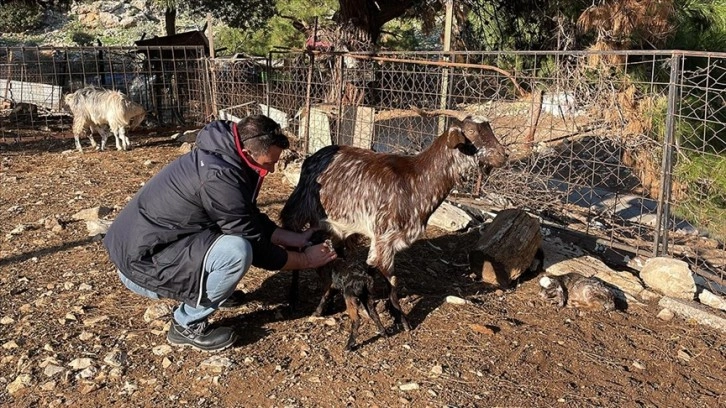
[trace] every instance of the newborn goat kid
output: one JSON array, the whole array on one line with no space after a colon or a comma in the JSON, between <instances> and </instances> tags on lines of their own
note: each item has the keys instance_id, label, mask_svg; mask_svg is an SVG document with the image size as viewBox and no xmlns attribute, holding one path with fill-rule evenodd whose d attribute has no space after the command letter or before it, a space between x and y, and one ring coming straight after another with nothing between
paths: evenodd
<instances>
[{"instance_id":1,"label":"newborn goat kid","mask_svg":"<svg viewBox=\"0 0 726 408\"><path fill-rule=\"evenodd\" d=\"M109 127L115 138L117 150L128 150L130 143L126 134L126 128L134 129L144 120L146 113L145 109L139 104L130 100L127 96L118 91L109 90L92 86L88 86L65 96L64 100L73 116L73 131L76 149L83 153L79 138L81 134L87 131L92 146L98 149L92 133L96 132L101 135L100 150L104 150L108 136L105 126Z\"/></svg>"},{"instance_id":2,"label":"newborn goat kid","mask_svg":"<svg viewBox=\"0 0 726 408\"><path fill-rule=\"evenodd\" d=\"M615 301L613 293L603 282L596 278L592 277L588 277L575 273L569 273L559 276L545 276L541 278L539 282L541 287L540 296L553 301L557 303L558 307L564 307L566 303L568 307L595 310L601 310L610 311L615 309Z\"/></svg>"},{"instance_id":3,"label":"newborn goat kid","mask_svg":"<svg viewBox=\"0 0 726 408\"><path fill-rule=\"evenodd\" d=\"M341 248L335 249L331 240L324 240L330 250L337 250L339 257L335 260L317 270L324 289L324 293L314 314L316 316L321 316L335 291L342 292L346 306L346 311L351 321L350 333L345 349L350 351L355 347L356 339L360 325L359 309L374 321L380 334L385 335L385 330L375 307L372 295L374 288L374 278L368 274L358 256L352 256L351 252L356 251L348 251L347 258ZM324 233L316 232L311 239L313 244L322 243Z\"/></svg>"},{"instance_id":4,"label":"newborn goat kid","mask_svg":"<svg viewBox=\"0 0 726 408\"><path fill-rule=\"evenodd\" d=\"M429 217L443 201L453 187L467 171L478 166L482 168L501 167L506 163L507 156L504 148L496 138L488 122L468 116L454 123L423 152L415 156L405 156L381 153L349 146L327 146L306 159L302 166L300 180L281 212L281 220L284 228L301 232L306 226L326 228L337 243L357 233L370 239L370 248L367 258L367 264L371 271L377 269L387 280L390 311L396 322L401 322L406 330L410 330L410 325L399 304L396 279L393 273L394 255L423 236ZM293 283L296 276L293 272Z\"/></svg>"}]
</instances>

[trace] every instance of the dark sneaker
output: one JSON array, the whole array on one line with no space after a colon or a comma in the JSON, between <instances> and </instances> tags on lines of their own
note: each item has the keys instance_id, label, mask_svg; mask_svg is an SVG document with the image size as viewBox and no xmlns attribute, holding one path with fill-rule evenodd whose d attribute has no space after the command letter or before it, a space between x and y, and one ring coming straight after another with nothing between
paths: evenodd
<instances>
[{"instance_id":1,"label":"dark sneaker","mask_svg":"<svg viewBox=\"0 0 726 408\"><path fill-rule=\"evenodd\" d=\"M203 351L217 351L222 350L230 346L237 340L237 336L230 327L217 327L211 328L206 321L193 324L186 328L178 324L172 318L172 323L167 336L168 342L173 345L184 346L190 346Z\"/></svg>"},{"instance_id":2,"label":"dark sneaker","mask_svg":"<svg viewBox=\"0 0 726 408\"><path fill-rule=\"evenodd\" d=\"M219 309L224 310L234 309L239 307L243 305L245 302L246 293L241 290L235 290L230 296L219 304Z\"/></svg>"}]
</instances>

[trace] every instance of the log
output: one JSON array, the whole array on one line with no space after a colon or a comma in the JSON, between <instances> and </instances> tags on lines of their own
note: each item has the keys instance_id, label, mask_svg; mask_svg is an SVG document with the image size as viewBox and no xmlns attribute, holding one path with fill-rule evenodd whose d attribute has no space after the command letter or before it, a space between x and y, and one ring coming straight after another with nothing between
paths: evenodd
<instances>
[{"instance_id":1,"label":"log","mask_svg":"<svg viewBox=\"0 0 726 408\"><path fill-rule=\"evenodd\" d=\"M480 238L474 247L469 253L469 261L472 272L481 275L482 281L486 287L506 289L525 272L531 269L537 260L537 271L543 268L544 255L542 249L542 238L539 221L522 210L516 209L507 209L500 212L491 223L482 228Z\"/></svg>"}]
</instances>

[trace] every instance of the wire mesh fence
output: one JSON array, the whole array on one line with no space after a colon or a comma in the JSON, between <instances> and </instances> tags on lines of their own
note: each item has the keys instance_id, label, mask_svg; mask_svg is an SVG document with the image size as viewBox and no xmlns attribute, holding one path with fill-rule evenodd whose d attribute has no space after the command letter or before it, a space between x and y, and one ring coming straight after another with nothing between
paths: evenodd
<instances>
[{"instance_id":1,"label":"wire mesh fence","mask_svg":"<svg viewBox=\"0 0 726 408\"><path fill-rule=\"evenodd\" d=\"M3 140L45 135L50 131L68 129L72 118L62 108L62 96L88 84L121 90L143 105L160 125L199 125L215 117L233 120L255 113L265 113L280 123L297 149L307 154L332 143L353 145L381 152L415 154L422 151L451 124L451 111L486 117L510 154L510 164L485 176L469 173L453 193L462 204L499 209L519 206L541 216L547 224L593 237L599 249L628 248L628 252L642 255L669 254L686 260L711 282L723 284L726 279L726 102L722 96L726 83L726 54L674 52L476 52L315 53L275 52L264 58L204 58L200 47L92 47L84 48L0 48L0 130ZM421 115L421 110L442 115Z\"/></svg>"},{"instance_id":2,"label":"wire mesh fence","mask_svg":"<svg viewBox=\"0 0 726 408\"><path fill-rule=\"evenodd\" d=\"M0 130L3 140L17 140L48 135L52 132L69 129L71 119L64 108L63 96L85 86L97 86L121 91L146 108L149 120L158 126L200 123L206 120L211 113L208 71L206 67L208 63L201 47L79 47L75 48L8 47L0 49Z\"/></svg>"},{"instance_id":3,"label":"wire mesh fence","mask_svg":"<svg viewBox=\"0 0 726 408\"><path fill-rule=\"evenodd\" d=\"M667 254L686 259L713 282L723 283L726 276L726 253L724 246L726 219L726 177L722 111L726 112L720 92L724 84L721 56L666 52L590 52L450 53L414 52L366 54L274 54L268 59L266 74L260 74L255 92L244 93L249 81L216 81L236 98L224 106L256 102L261 112L276 115L306 154L332 143L354 145L382 152L416 154L424 149L450 125L448 116L421 116L418 111L457 111L486 117L510 152L510 164L485 178L471 173L455 192L461 202L497 208L517 207L529 209L551 224L596 238L599 248L626 248L639 255ZM225 100L221 93L214 99Z\"/></svg>"}]
</instances>

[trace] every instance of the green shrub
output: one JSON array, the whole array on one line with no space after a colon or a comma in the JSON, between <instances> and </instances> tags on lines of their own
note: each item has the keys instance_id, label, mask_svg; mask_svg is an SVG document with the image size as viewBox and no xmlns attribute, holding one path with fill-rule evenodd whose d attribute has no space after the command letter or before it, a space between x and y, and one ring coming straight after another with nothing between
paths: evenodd
<instances>
[{"instance_id":1,"label":"green shrub","mask_svg":"<svg viewBox=\"0 0 726 408\"><path fill-rule=\"evenodd\" d=\"M11 1L0 6L0 31L9 32L21 32L34 29L39 27L43 21L44 13L37 4L23 1Z\"/></svg>"}]
</instances>

